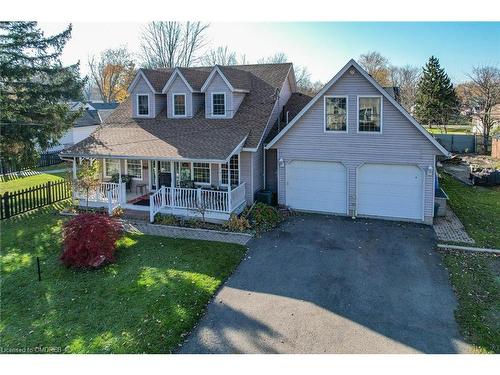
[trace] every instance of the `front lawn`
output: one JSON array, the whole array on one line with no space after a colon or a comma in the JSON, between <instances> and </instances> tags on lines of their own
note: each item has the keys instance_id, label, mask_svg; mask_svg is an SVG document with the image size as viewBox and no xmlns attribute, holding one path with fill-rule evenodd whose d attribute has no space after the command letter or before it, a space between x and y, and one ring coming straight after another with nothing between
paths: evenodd
<instances>
[{"instance_id":1,"label":"front lawn","mask_svg":"<svg viewBox=\"0 0 500 375\"><path fill-rule=\"evenodd\" d=\"M43 184L45 184L49 181L54 182L58 181L62 181L66 176L68 172L57 172L53 173L40 173L36 174L28 175L24 177L8 176L4 176L0 181L0 194L4 194L6 191L13 192L23 189L25 189Z\"/></svg>"},{"instance_id":2,"label":"front lawn","mask_svg":"<svg viewBox=\"0 0 500 375\"><path fill-rule=\"evenodd\" d=\"M459 305L455 313L457 321L466 340L475 346L479 352L500 353L500 256L454 252L443 254L444 262L448 269L453 286L457 295ZM500 188L473 187L467 186L447 175L443 174L441 181L442 186L450 198L450 205L465 226L468 233L476 242L477 246L500 248Z\"/></svg>"},{"instance_id":3,"label":"front lawn","mask_svg":"<svg viewBox=\"0 0 500 375\"><path fill-rule=\"evenodd\" d=\"M119 242L117 253L117 262L102 269L91 271L75 271L63 267L59 260L61 248L61 229L62 219L50 209L45 209L35 214L2 222L0 266L2 271L1 290L0 346L5 350L20 348L51 347L70 353L167 353L174 350L196 323L203 311L205 306L222 282L230 275L241 260L246 248L238 245L212 242L175 239L152 236L127 234ZM36 255L41 259L42 281L38 282L36 268Z\"/></svg>"}]
</instances>

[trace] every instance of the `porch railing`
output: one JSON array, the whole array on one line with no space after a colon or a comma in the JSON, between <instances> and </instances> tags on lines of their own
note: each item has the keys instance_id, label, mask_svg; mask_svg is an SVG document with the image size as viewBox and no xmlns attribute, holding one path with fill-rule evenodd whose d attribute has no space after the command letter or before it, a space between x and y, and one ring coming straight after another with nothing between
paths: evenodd
<instances>
[{"instance_id":1,"label":"porch railing","mask_svg":"<svg viewBox=\"0 0 500 375\"><path fill-rule=\"evenodd\" d=\"M195 209L225 213L230 213L236 208L240 206L245 200L245 182L230 191L205 190L200 188L196 189L184 188L173 188L163 186L150 196L150 221L154 222L154 216L165 207L185 209Z\"/></svg>"},{"instance_id":2,"label":"porch railing","mask_svg":"<svg viewBox=\"0 0 500 375\"><path fill-rule=\"evenodd\" d=\"M101 202L117 204L121 204L125 202L125 183L122 183L120 187L119 183L103 182L94 190L89 192L89 201L96 202ZM87 194L84 190L80 189L75 191L75 198L80 199L87 199Z\"/></svg>"}]
</instances>

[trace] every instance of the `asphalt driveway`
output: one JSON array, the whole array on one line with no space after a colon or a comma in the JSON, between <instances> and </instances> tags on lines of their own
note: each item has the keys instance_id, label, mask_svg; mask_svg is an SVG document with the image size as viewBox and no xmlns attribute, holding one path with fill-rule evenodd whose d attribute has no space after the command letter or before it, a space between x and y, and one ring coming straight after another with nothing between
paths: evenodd
<instances>
[{"instance_id":1,"label":"asphalt driveway","mask_svg":"<svg viewBox=\"0 0 500 375\"><path fill-rule=\"evenodd\" d=\"M291 218L279 228L251 241L247 257L209 305L205 315L180 349L180 353L447 353L466 352L470 350L459 335L453 314L456 304L446 271L440 262L440 255L434 252L435 236L431 227L422 225L318 215L304 215Z\"/></svg>"}]
</instances>

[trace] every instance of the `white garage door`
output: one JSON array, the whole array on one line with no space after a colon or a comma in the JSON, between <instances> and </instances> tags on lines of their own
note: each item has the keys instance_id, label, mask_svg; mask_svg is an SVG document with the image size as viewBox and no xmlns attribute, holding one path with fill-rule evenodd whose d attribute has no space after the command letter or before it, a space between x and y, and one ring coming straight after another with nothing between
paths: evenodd
<instances>
[{"instance_id":1,"label":"white garage door","mask_svg":"<svg viewBox=\"0 0 500 375\"><path fill-rule=\"evenodd\" d=\"M301 210L344 214L347 212L346 191L346 172L345 168L341 163L327 162L299 161L293 161L287 164L286 173L286 201L287 205L294 209Z\"/></svg>"},{"instance_id":2,"label":"white garage door","mask_svg":"<svg viewBox=\"0 0 500 375\"><path fill-rule=\"evenodd\" d=\"M423 199L423 181L422 170L415 166L395 165L373 164L365 164L358 169L357 180L357 210L359 215L370 215L386 217L413 219L422 219Z\"/></svg>"}]
</instances>

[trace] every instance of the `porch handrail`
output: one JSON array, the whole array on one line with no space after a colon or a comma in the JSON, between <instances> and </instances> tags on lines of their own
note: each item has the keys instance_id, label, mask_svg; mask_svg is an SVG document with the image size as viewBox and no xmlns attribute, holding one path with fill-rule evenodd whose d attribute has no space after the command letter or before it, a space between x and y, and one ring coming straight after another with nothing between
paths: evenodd
<instances>
[{"instance_id":1,"label":"porch handrail","mask_svg":"<svg viewBox=\"0 0 500 375\"><path fill-rule=\"evenodd\" d=\"M232 190L226 191L185 188L181 188L167 187L163 186L150 196L150 221L153 222L156 214L166 207L184 209L203 209L207 211L227 213L230 213L245 201L245 183L243 183Z\"/></svg>"},{"instance_id":2,"label":"porch handrail","mask_svg":"<svg viewBox=\"0 0 500 375\"><path fill-rule=\"evenodd\" d=\"M239 185L230 192L231 196L231 211L236 208L240 206L245 200L245 182L243 182L243 183Z\"/></svg>"},{"instance_id":3,"label":"porch handrail","mask_svg":"<svg viewBox=\"0 0 500 375\"><path fill-rule=\"evenodd\" d=\"M150 223L154 222L154 218L155 216L165 205L164 196L165 198L165 187L163 186L150 196Z\"/></svg>"},{"instance_id":4,"label":"porch handrail","mask_svg":"<svg viewBox=\"0 0 500 375\"><path fill-rule=\"evenodd\" d=\"M109 198L108 193L109 191L111 194L111 199L113 203L117 202L122 203L123 197L122 198L123 193L122 193L118 183L105 182L101 182L95 190L89 192L89 201L108 202ZM86 199L86 192L81 189L77 191L75 193L76 198Z\"/></svg>"}]
</instances>

